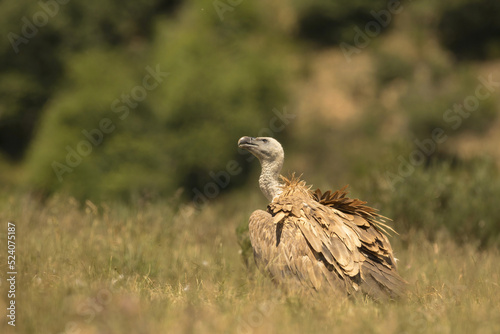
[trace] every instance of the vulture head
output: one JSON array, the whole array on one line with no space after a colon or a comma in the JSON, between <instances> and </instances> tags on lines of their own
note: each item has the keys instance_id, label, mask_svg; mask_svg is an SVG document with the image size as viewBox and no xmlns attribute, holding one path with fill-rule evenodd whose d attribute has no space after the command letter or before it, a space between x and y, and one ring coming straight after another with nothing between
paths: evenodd
<instances>
[{"instance_id":1,"label":"vulture head","mask_svg":"<svg viewBox=\"0 0 500 334\"><path fill-rule=\"evenodd\" d=\"M247 150L259 159L262 170L259 180L259 186L264 195L271 201L282 192L279 180L279 174L283 165L284 157L284 152L280 143L272 137L252 137L244 136L238 140L238 147L242 148Z\"/></svg>"},{"instance_id":2,"label":"vulture head","mask_svg":"<svg viewBox=\"0 0 500 334\"><path fill-rule=\"evenodd\" d=\"M283 149L281 145L278 141L273 138L269 137L252 137L244 136L239 139L238 144L239 147L247 150L251 153L258 158L261 164L268 162L283 161L284 159L284 153Z\"/></svg>"}]
</instances>

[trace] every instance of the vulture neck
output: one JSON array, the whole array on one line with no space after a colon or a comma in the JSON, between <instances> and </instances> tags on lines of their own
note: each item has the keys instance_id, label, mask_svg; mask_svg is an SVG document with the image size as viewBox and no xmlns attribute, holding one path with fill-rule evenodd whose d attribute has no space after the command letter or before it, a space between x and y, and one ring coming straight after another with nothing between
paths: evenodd
<instances>
[{"instance_id":1,"label":"vulture neck","mask_svg":"<svg viewBox=\"0 0 500 334\"><path fill-rule=\"evenodd\" d=\"M268 200L271 201L278 195L282 192L282 188L279 182L279 177L281 169L283 164L283 160L265 161L261 161L261 165L262 169L261 174L259 180L259 185L261 190Z\"/></svg>"}]
</instances>

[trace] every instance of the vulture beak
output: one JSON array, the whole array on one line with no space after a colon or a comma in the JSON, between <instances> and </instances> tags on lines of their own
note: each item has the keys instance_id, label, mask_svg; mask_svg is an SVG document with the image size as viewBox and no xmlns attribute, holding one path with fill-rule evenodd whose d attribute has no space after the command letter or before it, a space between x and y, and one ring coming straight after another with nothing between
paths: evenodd
<instances>
[{"instance_id":1,"label":"vulture beak","mask_svg":"<svg viewBox=\"0 0 500 334\"><path fill-rule=\"evenodd\" d=\"M249 149L247 148L258 146L254 141L255 138L253 137L243 136L245 137L241 137L238 142L238 147L245 149Z\"/></svg>"}]
</instances>

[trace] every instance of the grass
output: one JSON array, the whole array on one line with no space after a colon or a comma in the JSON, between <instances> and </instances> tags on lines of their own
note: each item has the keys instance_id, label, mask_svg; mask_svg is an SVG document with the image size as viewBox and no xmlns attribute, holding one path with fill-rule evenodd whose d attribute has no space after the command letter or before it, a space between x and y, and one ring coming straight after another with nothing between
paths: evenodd
<instances>
[{"instance_id":1,"label":"grass","mask_svg":"<svg viewBox=\"0 0 500 334\"><path fill-rule=\"evenodd\" d=\"M437 232L432 243L419 231L409 231L409 242L402 243L397 237L391 239L398 258L400 274L408 280L410 289L406 300L381 305L360 297L350 300L332 299L327 296L303 297L283 294L258 272L251 260L248 268L243 262L235 230L245 224L251 212L265 203L255 191L250 197L241 192L219 198L199 211L188 205L177 206L172 202L135 205L108 203L98 205L88 202L82 207L72 198L56 197L42 204L27 196L3 195L0 207L0 238L5 245L7 220L14 220L17 224L17 319L15 328L7 325L4 319L0 324L1 333L307 333L500 333L500 266L500 253L496 247L478 249L474 243L457 244L445 231ZM2 280L0 307L4 311L7 306L7 287ZM6 271L6 247L2 246L0 257L2 278Z\"/></svg>"}]
</instances>

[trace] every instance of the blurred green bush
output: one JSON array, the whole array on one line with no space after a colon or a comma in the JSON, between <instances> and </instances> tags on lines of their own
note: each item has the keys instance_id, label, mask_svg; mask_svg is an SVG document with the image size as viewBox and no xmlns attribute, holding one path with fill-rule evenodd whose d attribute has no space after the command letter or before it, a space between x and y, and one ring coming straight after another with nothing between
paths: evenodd
<instances>
[{"instance_id":1,"label":"blurred green bush","mask_svg":"<svg viewBox=\"0 0 500 334\"><path fill-rule=\"evenodd\" d=\"M368 1L364 0L346 1L338 2L340 1L317 0L309 1L295 0L293 3L298 14L297 21L297 36L300 38L320 46L328 46L337 45L343 42L354 44L354 39L357 33L355 27L359 28L361 31L365 31L365 27L367 23L376 20L371 11L377 12L387 8L388 2L382 0ZM392 20L392 14L390 20Z\"/></svg>"},{"instance_id":2,"label":"blurred green bush","mask_svg":"<svg viewBox=\"0 0 500 334\"><path fill-rule=\"evenodd\" d=\"M430 136L434 129L441 128L450 136L455 137L467 131L478 133L486 132L498 115L497 108L494 98L494 93L490 92L483 82L488 79L484 76L482 81L472 75L473 72L465 69L458 69L457 73L449 73L441 79L428 81L424 83L414 82L410 84L406 94L401 98L403 110L408 114L409 129L416 138L422 139ZM483 94L488 94L487 98L476 97L477 87L484 87L479 91Z\"/></svg>"},{"instance_id":3,"label":"blurred green bush","mask_svg":"<svg viewBox=\"0 0 500 334\"><path fill-rule=\"evenodd\" d=\"M443 8L443 12L439 20L439 37L442 44L451 51L452 51L457 58L468 60L494 59L500 57L500 19L500 3L496 1L459 1L451 3Z\"/></svg>"},{"instance_id":4,"label":"blurred green bush","mask_svg":"<svg viewBox=\"0 0 500 334\"><path fill-rule=\"evenodd\" d=\"M255 133L269 126L275 108L282 109L286 94L284 64L287 49L274 46L276 38L272 33L263 39L259 32L263 24L258 22L257 7L251 4L241 5L233 17L227 19L231 29L221 23L215 11L207 13L195 10L200 3L193 3L181 10L177 19L157 22L148 57L138 57L132 53L124 53L114 49L90 49L67 58L65 70L67 74L61 88L46 106L37 136L27 158L28 182L45 193L63 189L81 199L130 198L130 194L148 198L172 193L179 188L186 187L187 197L193 197L192 190L195 186L201 189L210 180L209 173L225 170L229 160L243 160L237 153L236 142L241 135ZM104 118L108 124L109 133L99 129ZM265 52L273 45L275 53L271 54ZM94 134L90 140L88 133Z\"/></svg>"},{"instance_id":5,"label":"blurred green bush","mask_svg":"<svg viewBox=\"0 0 500 334\"><path fill-rule=\"evenodd\" d=\"M444 162L435 160L426 167L417 167L414 172L403 181L396 184L393 191L387 191L385 178L378 184L369 184L370 189L366 189L383 210L383 214L393 219L393 224L404 240L412 230L422 230L431 241L436 236L438 231L446 230L461 242L476 242L482 246L498 245L500 241L500 210L498 210L498 199L500 195L500 179L497 166L488 158L480 158L468 162L458 161L453 161Z\"/></svg>"},{"instance_id":6,"label":"blurred green bush","mask_svg":"<svg viewBox=\"0 0 500 334\"><path fill-rule=\"evenodd\" d=\"M138 53L151 37L154 22L151 18L157 15L172 15L180 5L181 0L144 0L127 4L109 0L100 1L92 0L83 2L50 0L34 2L27 0L21 0L13 2L0 2L0 34L5 37L0 40L0 149L6 153L7 158L16 161L21 161L34 138L38 122L46 110L45 104L68 82L65 70L74 53L84 53L89 49L107 50L111 47L126 52Z\"/></svg>"}]
</instances>

